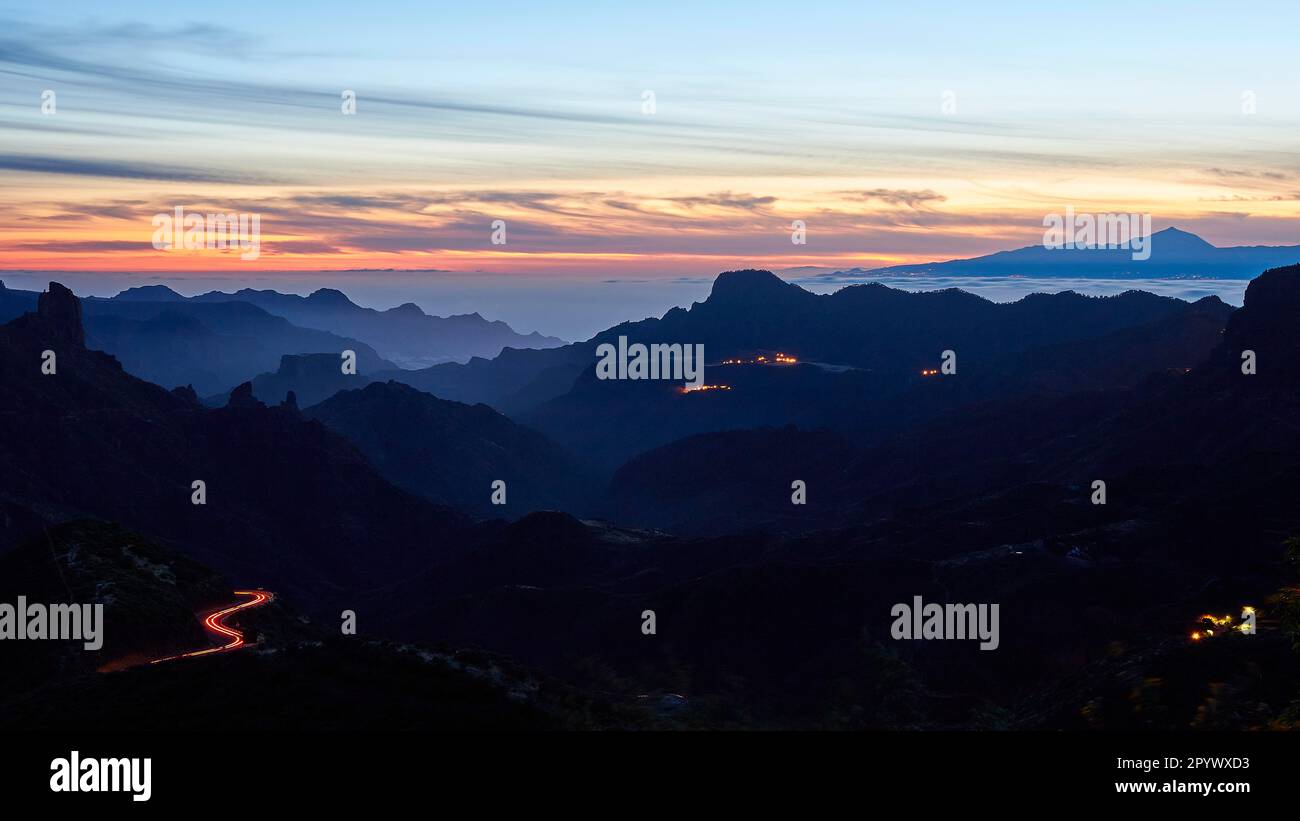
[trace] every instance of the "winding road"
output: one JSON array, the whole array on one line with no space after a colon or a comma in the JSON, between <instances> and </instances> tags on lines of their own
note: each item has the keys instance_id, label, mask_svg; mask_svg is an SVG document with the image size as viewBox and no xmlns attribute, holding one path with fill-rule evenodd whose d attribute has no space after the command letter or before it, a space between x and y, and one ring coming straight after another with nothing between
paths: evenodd
<instances>
[{"instance_id":1,"label":"winding road","mask_svg":"<svg viewBox=\"0 0 1300 821\"><path fill-rule=\"evenodd\" d=\"M236 596L247 596L251 598L233 606L213 612L204 618L203 623L207 630L223 640L229 640L226 644L157 659L149 663L156 664L177 659L195 657L230 651L245 646L244 636L241 632L225 624L225 620L237 612L258 607L273 599L274 594L260 590L251 591L233 591Z\"/></svg>"}]
</instances>

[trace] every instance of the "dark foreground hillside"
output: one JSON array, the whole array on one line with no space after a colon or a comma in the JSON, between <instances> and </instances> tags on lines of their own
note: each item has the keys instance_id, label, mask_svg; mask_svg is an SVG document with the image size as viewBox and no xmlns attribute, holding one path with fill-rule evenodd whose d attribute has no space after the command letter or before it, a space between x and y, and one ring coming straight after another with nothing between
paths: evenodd
<instances>
[{"instance_id":1,"label":"dark foreground hillside","mask_svg":"<svg viewBox=\"0 0 1300 821\"><path fill-rule=\"evenodd\" d=\"M11 603L20 595L44 604L98 601L105 604L103 649L89 652L77 641L4 641L0 646L0 730L24 732L95 731L108 732L390 730L461 731L527 731L645 725L654 719L642 710L603 703L493 654L432 645L396 644L359 636L343 636L300 615L282 598L234 623L254 646L236 652L150 664L151 660L209 646L197 614L230 604L234 594L217 574L138 535L107 523L82 520L61 525L0 558L0 601Z\"/></svg>"}]
</instances>

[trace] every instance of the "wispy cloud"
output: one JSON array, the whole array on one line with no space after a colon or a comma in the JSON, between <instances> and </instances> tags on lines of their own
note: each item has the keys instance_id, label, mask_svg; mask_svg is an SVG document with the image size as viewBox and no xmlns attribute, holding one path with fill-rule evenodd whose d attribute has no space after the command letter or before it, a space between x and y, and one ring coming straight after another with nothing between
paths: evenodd
<instances>
[{"instance_id":1,"label":"wispy cloud","mask_svg":"<svg viewBox=\"0 0 1300 821\"><path fill-rule=\"evenodd\" d=\"M273 179L249 174L235 174L201 170L193 167L159 165L124 161L111 161L47 156L6 154L0 156L0 170L45 174L54 174L84 177L98 177L137 180L156 180L190 182L248 184L269 184Z\"/></svg>"},{"instance_id":2,"label":"wispy cloud","mask_svg":"<svg viewBox=\"0 0 1300 821\"><path fill-rule=\"evenodd\" d=\"M865 201L880 201L891 205L915 208L931 203L942 202L948 198L929 189L912 191L900 189L889 189L877 188L868 190L855 192L845 192L857 199Z\"/></svg>"}]
</instances>

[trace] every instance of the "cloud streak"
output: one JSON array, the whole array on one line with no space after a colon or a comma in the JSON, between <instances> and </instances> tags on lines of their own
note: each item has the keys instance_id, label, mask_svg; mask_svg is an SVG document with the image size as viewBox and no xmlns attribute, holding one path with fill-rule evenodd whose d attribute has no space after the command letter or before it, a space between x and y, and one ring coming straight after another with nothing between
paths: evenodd
<instances>
[{"instance_id":1,"label":"cloud streak","mask_svg":"<svg viewBox=\"0 0 1300 821\"><path fill-rule=\"evenodd\" d=\"M188 167L158 165L125 161L112 161L32 155L2 154L0 158L0 170L28 173L139 180L151 180L181 182L256 184L264 185L273 182L270 178L202 170Z\"/></svg>"}]
</instances>

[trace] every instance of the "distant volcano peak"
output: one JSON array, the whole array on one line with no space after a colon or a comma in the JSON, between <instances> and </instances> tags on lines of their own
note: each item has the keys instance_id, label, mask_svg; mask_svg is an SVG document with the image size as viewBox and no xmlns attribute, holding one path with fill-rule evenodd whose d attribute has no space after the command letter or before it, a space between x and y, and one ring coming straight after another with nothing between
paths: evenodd
<instances>
[{"instance_id":1,"label":"distant volcano peak","mask_svg":"<svg viewBox=\"0 0 1300 821\"><path fill-rule=\"evenodd\" d=\"M866 270L855 268L848 271L855 279L877 276L924 275L1127 278L1138 277L1193 277L1242 279L1254 277L1264 270L1300 261L1300 246L1216 246L1196 234L1174 227L1154 232L1138 241L1103 237L1099 226L1097 235L1077 244L1055 247L1042 243L970 258L891 266ZM841 279L846 272L836 272L828 276Z\"/></svg>"},{"instance_id":2,"label":"distant volcano peak","mask_svg":"<svg viewBox=\"0 0 1300 821\"><path fill-rule=\"evenodd\" d=\"M1158 243L1166 247L1171 246L1179 248L1196 249L1212 249L1216 247L1196 234L1172 227L1151 233L1151 239L1153 243Z\"/></svg>"}]
</instances>

